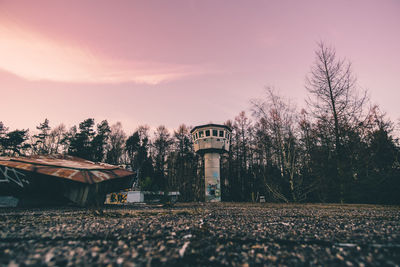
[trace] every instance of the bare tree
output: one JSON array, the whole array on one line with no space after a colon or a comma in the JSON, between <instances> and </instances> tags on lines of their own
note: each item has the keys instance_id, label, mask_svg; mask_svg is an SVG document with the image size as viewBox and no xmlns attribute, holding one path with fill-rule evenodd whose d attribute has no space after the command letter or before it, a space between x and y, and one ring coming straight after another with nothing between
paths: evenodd
<instances>
[{"instance_id":1,"label":"bare tree","mask_svg":"<svg viewBox=\"0 0 400 267\"><path fill-rule=\"evenodd\" d=\"M335 145L334 147L336 167L337 172L336 177L340 185L340 198L343 202L344 187L344 183L343 179L344 175L342 165L343 161L342 156L343 156L344 140L346 130L357 127L360 125L364 104L367 101L366 92L361 96L357 95L356 80L352 70L351 63L346 60L337 58L335 49L327 46L321 41L315 53L316 57L315 62L306 80L306 88L310 94L310 96L307 102L314 116L319 122L332 130Z\"/></svg>"},{"instance_id":2,"label":"bare tree","mask_svg":"<svg viewBox=\"0 0 400 267\"><path fill-rule=\"evenodd\" d=\"M140 145L143 145L143 142L148 142L148 141L150 138L150 133L149 135L150 127L147 125L142 125L138 126L137 130L138 133L140 141Z\"/></svg>"},{"instance_id":3,"label":"bare tree","mask_svg":"<svg viewBox=\"0 0 400 267\"><path fill-rule=\"evenodd\" d=\"M188 127L184 124L181 124L175 132L174 130L175 146L175 151L177 151L182 158L187 153L192 151L192 140L190 136L190 132Z\"/></svg>"},{"instance_id":4,"label":"bare tree","mask_svg":"<svg viewBox=\"0 0 400 267\"><path fill-rule=\"evenodd\" d=\"M161 172L164 173L165 163L166 158L170 150L172 144L172 140L169 132L167 128L163 125L162 125L158 127L154 133L154 140L152 145L154 149L155 157L156 170Z\"/></svg>"},{"instance_id":5,"label":"bare tree","mask_svg":"<svg viewBox=\"0 0 400 267\"><path fill-rule=\"evenodd\" d=\"M179 190L180 194L180 199L186 201L193 201L195 196L194 194L197 180L197 159L194 153L192 139L190 133L190 129L184 124L180 124L178 129L174 131L172 144L173 150L168 156L167 162L168 168L168 186L170 190Z\"/></svg>"},{"instance_id":6,"label":"bare tree","mask_svg":"<svg viewBox=\"0 0 400 267\"><path fill-rule=\"evenodd\" d=\"M126 138L126 135L122 128L122 124L119 122L116 123L111 126L111 131L109 135L108 144L108 150L106 155L106 159L107 163L114 164L119 164L124 151L124 147Z\"/></svg>"},{"instance_id":7,"label":"bare tree","mask_svg":"<svg viewBox=\"0 0 400 267\"><path fill-rule=\"evenodd\" d=\"M290 101L289 99L285 99L277 94L272 87L267 87L265 99L252 100L253 109L253 113L259 121L258 124L259 129L263 129L270 138L271 144L274 151L270 160L274 162L280 171L281 178L289 183L289 187L293 201L297 201L296 187L295 175L298 171L297 146L296 126L298 120L295 107ZM279 199L287 201L279 191L278 189L272 190L273 186L270 184L266 184L269 191Z\"/></svg>"},{"instance_id":8,"label":"bare tree","mask_svg":"<svg viewBox=\"0 0 400 267\"><path fill-rule=\"evenodd\" d=\"M250 153L251 145L252 121L247 117L245 112L241 111L238 116L236 116L233 122L232 129L232 147L231 147L235 164L236 174L237 172L236 179L232 180L232 184L233 193L239 196L239 199L243 200L247 199L249 195L252 195L254 200L253 187L253 182L248 173L250 162L251 155Z\"/></svg>"},{"instance_id":9,"label":"bare tree","mask_svg":"<svg viewBox=\"0 0 400 267\"><path fill-rule=\"evenodd\" d=\"M67 131L65 125L61 124L57 126L51 131L49 136L50 140L50 154L57 154L66 151L65 146L65 139L67 135Z\"/></svg>"}]
</instances>

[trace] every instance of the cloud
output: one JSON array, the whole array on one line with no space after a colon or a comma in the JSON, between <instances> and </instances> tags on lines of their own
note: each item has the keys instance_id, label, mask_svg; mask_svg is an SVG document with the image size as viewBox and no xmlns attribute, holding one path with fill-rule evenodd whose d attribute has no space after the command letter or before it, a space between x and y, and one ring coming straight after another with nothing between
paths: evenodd
<instances>
[{"instance_id":1,"label":"cloud","mask_svg":"<svg viewBox=\"0 0 400 267\"><path fill-rule=\"evenodd\" d=\"M108 58L102 55L96 55L89 50L75 45L59 42L42 35L17 26L11 23L4 23L3 20L0 24L0 68L6 71L28 80L35 81L47 81L81 83L118 83L131 82L154 85L162 82L174 80L190 75L202 73L199 70L189 66L174 64L169 64L154 62L130 61Z\"/></svg>"}]
</instances>

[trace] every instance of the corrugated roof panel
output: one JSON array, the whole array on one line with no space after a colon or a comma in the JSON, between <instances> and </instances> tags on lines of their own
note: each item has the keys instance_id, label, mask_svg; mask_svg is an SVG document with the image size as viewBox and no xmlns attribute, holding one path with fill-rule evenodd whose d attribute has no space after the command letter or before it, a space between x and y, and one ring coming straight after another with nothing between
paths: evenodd
<instances>
[{"instance_id":1,"label":"corrugated roof panel","mask_svg":"<svg viewBox=\"0 0 400 267\"><path fill-rule=\"evenodd\" d=\"M0 157L0 165L30 172L51 176L73 180L79 182L92 184L93 183L97 183L112 179L133 176L132 172L107 164L99 164L79 158L67 156L39 156L37 157Z\"/></svg>"}]
</instances>

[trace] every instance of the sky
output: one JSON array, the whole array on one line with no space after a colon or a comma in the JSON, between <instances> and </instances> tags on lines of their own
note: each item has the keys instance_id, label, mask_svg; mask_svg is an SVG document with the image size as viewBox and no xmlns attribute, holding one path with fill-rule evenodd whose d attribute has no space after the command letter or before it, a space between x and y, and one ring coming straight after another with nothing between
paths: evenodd
<instances>
[{"instance_id":1,"label":"sky","mask_svg":"<svg viewBox=\"0 0 400 267\"><path fill-rule=\"evenodd\" d=\"M400 119L400 88L398 80L400 74L400 1L392 0L373 1L363 0L321 1L317 0L291 1L230 1L226 0L136 1L51 1L0 1L0 119L10 130L26 128L32 130L47 117L53 127L61 123L69 127L75 125L88 118L95 118L96 122L106 119L112 124L120 121L128 134L133 132L137 126L146 124L153 128L162 125L174 130L182 123L193 126L210 122L222 123L237 116L244 109L251 116L250 100L263 97L265 86L273 86L281 95L292 98L299 108L305 107L304 100L307 96L305 78L314 62L314 52L320 40L336 48L338 57L350 60L360 88L369 92L371 102L378 105L394 121Z\"/></svg>"}]
</instances>

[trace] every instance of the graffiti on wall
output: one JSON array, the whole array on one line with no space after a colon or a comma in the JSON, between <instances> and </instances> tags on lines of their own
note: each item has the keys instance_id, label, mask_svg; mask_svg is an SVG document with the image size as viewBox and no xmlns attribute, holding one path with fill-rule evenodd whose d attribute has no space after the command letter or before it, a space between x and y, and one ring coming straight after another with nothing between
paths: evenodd
<instances>
[{"instance_id":1,"label":"graffiti on wall","mask_svg":"<svg viewBox=\"0 0 400 267\"><path fill-rule=\"evenodd\" d=\"M29 180L28 182L25 178L25 174L22 173L13 168L6 167L4 166L0 166L0 183L14 183L20 187L24 188L24 184L29 184Z\"/></svg>"},{"instance_id":2,"label":"graffiti on wall","mask_svg":"<svg viewBox=\"0 0 400 267\"><path fill-rule=\"evenodd\" d=\"M207 187L207 195L210 196L215 197L219 197L220 195L220 190L218 186L218 184L208 184Z\"/></svg>"},{"instance_id":3,"label":"graffiti on wall","mask_svg":"<svg viewBox=\"0 0 400 267\"><path fill-rule=\"evenodd\" d=\"M127 203L127 192L120 192L118 193L112 193L107 196L107 200L106 203L109 204L118 204Z\"/></svg>"}]
</instances>

